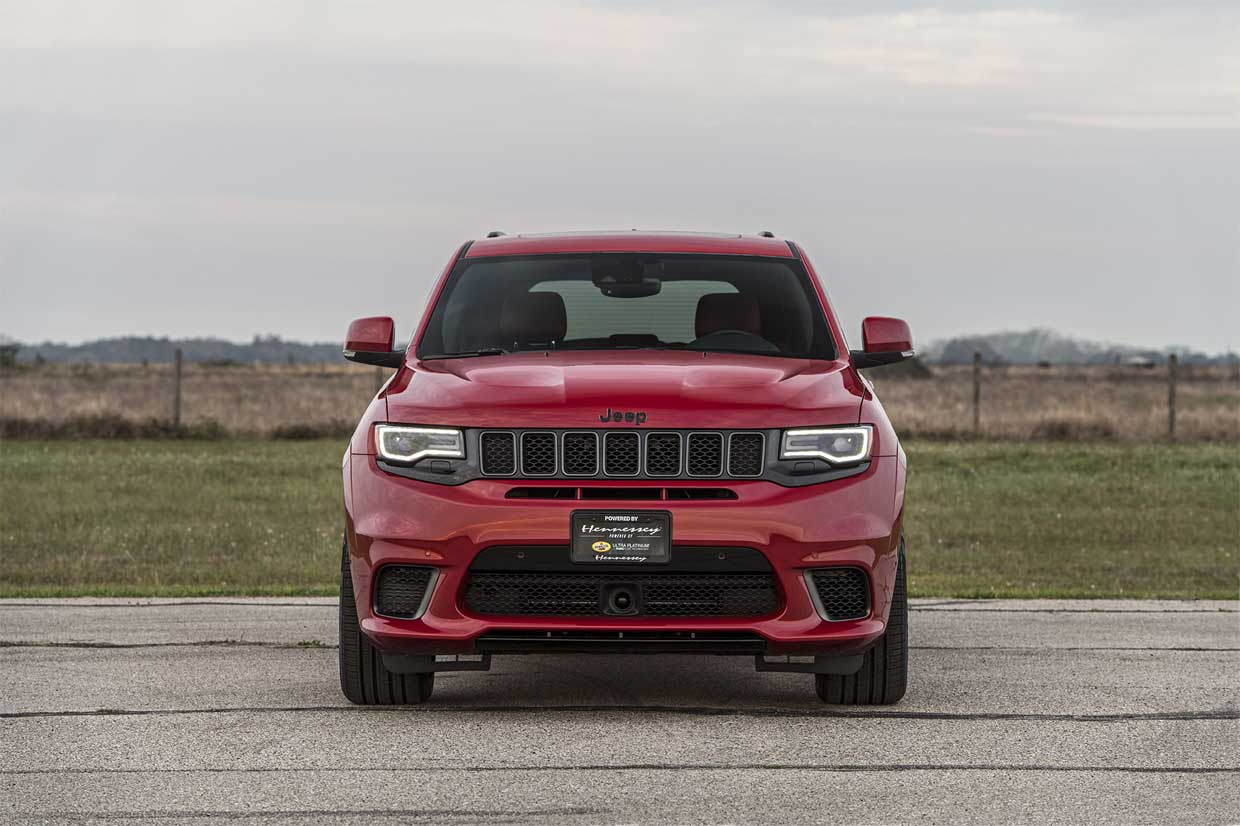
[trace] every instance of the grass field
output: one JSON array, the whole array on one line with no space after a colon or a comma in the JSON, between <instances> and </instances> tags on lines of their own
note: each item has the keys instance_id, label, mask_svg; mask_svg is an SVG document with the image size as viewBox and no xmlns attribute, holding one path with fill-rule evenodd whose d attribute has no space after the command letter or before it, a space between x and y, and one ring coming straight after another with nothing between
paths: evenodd
<instances>
[{"instance_id":1,"label":"grass field","mask_svg":"<svg viewBox=\"0 0 1240 826\"><path fill-rule=\"evenodd\" d=\"M336 441L276 442L256 440L43 442L10 440L0 444L0 596L93 595L331 594L336 590L341 519L339 464L343 443ZM1038 596L1236 598L1240 580L1240 448L1233 444L1191 444L1154 447L1125 444L1054 444L913 442L907 444L911 465L906 521L912 594L973 597Z\"/></svg>"}]
</instances>

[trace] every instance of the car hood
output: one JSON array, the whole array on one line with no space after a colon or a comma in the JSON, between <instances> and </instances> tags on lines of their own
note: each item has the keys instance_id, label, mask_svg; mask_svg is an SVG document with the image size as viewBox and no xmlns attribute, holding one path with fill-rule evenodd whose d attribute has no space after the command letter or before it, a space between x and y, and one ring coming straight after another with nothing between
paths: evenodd
<instances>
[{"instance_id":1,"label":"car hood","mask_svg":"<svg viewBox=\"0 0 1240 826\"><path fill-rule=\"evenodd\" d=\"M634 350L602 352L533 352L470 358L412 361L401 369L385 391L389 421L470 427L551 428L601 427L608 411L646 413L643 428L764 428L857 423L864 389L845 362L699 352Z\"/></svg>"}]
</instances>

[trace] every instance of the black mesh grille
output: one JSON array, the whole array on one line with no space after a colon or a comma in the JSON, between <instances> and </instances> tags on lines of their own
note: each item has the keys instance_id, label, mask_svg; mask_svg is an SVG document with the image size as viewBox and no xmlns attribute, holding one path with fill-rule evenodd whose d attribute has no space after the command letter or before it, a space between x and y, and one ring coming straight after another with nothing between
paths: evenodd
<instances>
[{"instance_id":1,"label":"black mesh grille","mask_svg":"<svg viewBox=\"0 0 1240 826\"><path fill-rule=\"evenodd\" d=\"M637 475L639 470L640 448L640 437L638 433L607 433L604 437L604 471L605 475L622 476Z\"/></svg>"},{"instance_id":2,"label":"black mesh grille","mask_svg":"<svg viewBox=\"0 0 1240 826\"><path fill-rule=\"evenodd\" d=\"M759 616L773 612L779 604L774 577L768 574L575 574L535 573L472 573L465 592L466 608L477 613L513 616L534 615L604 616L604 590L609 587L626 586L634 592L639 616Z\"/></svg>"},{"instance_id":3,"label":"black mesh grille","mask_svg":"<svg viewBox=\"0 0 1240 826\"><path fill-rule=\"evenodd\" d=\"M553 475L556 471L556 437L554 433L540 432L528 432L521 435L521 472L525 475Z\"/></svg>"},{"instance_id":4,"label":"black mesh grille","mask_svg":"<svg viewBox=\"0 0 1240 826\"><path fill-rule=\"evenodd\" d=\"M651 433L646 440L646 473L653 476L670 476L679 475L681 471L681 462L680 435L673 433Z\"/></svg>"},{"instance_id":5,"label":"black mesh grille","mask_svg":"<svg viewBox=\"0 0 1240 826\"><path fill-rule=\"evenodd\" d=\"M619 477L654 478L761 478L766 471L765 448L768 435L758 431L653 431L593 429L577 431L557 430L551 431L481 431L478 437L480 471L484 476L586 478Z\"/></svg>"},{"instance_id":6,"label":"black mesh grille","mask_svg":"<svg viewBox=\"0 0 1240 826\"><path fill-rule=\"evenodd\" d=\"M812 571L813 583L826 618L835 621L865 618L869 613L869 596L868 577L863 570L856 568L832 568Z\"/></svg>"},{"instance_id":7,"label":"black mesh grille","mask_svg":"<svg viewBox=\"0 0 1240 826\"><path fill-rule=\"evenodd\" d=\"M765 436L760 433L740 433L731 435L729 442L728 465L728 474L736 476L759 476L763 471L763 458L765 442Z\"/></svg>"},{"instance_id":8,"label":"black mesh grille","mask_svg":"<svg viewBox=\"0 0 1240 826\"><path fill-rule=\"evenodd\" d=\"M514 474L516 470L515 439L514 434L499 432L488 432L481 435L480 440L482 472L489 475L498 475L505 476Z\"/></svg>"},{"instance_id":9,"label":"black mesh grille","mask_svg":"<svg viewBox=\"0 0 1240 826\"><path fill-rule=\"evenodd\" d=\"M432 567L387 565L380 569L375 590L375 612L380 615L399 618L409 618L416 617L420 609L434 570Z\"/></svg>"},{"instance_id":10,"label":"black mesh grille","mask_svg":"<svg viewBox=\"0 0 1240 826\"><path fill-rule=\"evenodd\" d=\"M596 475L598 471L598 438L595 433L565 433L563 439L563 472L568 475Z\"/></svg>"},{"instance_id":11,"label":"black mesh grille","mask_svg":"<svg viewBox=\"0 0 1240 826\"><path fill-rule=\"evenodd\" d=\"M716 433L693 433L688 436L687 462L689 475L713 477L721 475L723 471L723 435Z\"/></svg>"}]
</instances>

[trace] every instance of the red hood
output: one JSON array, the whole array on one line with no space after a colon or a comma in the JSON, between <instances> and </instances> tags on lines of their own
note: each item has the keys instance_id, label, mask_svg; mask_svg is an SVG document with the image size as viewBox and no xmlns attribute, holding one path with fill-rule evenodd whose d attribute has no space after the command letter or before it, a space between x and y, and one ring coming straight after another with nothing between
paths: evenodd
<instances>
[{"instance_id":1,"label":"red hood","mask_svg":"<svg viewBox=\"0 0 1240 826\"><path fill-rule=\"evenodd\" d=\"M600 417L610 409L647 413L644 429L679 428L764 428L857 423L864 390L845 363L716 353L662 351L617 351L609 352L533 352L497 356L410 362L387 389L388 421L476 427L541 427L568 428L605 426Z\"/></svg>"}]
</instances>

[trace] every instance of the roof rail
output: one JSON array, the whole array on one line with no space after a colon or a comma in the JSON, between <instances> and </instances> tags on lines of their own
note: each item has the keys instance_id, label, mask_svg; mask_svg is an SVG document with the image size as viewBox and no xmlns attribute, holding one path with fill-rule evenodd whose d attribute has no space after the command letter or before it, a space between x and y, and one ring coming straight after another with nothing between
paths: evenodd
<instances>
[{"instance_id":1,"label":"roof rail","mask_svg":"<svg viewBox=\"0 0 1240 826\"><path fill-rule=\"evenodd\" d=\"M766 230L762 230L757 233L758 237L771 238L775 238L775 234L770 231Z\"/></svg>"},{"instance_id":2,"label":"roof rail","mask_svg":"<svg viewBox=\"0 0 1240 826\"><path fill-rule=\"evenodd\" d=\"M507 234L502 231L497 230L493 230L486 233L486 238L494 238L504 236Z\"/></svg>"}]
</instances>

